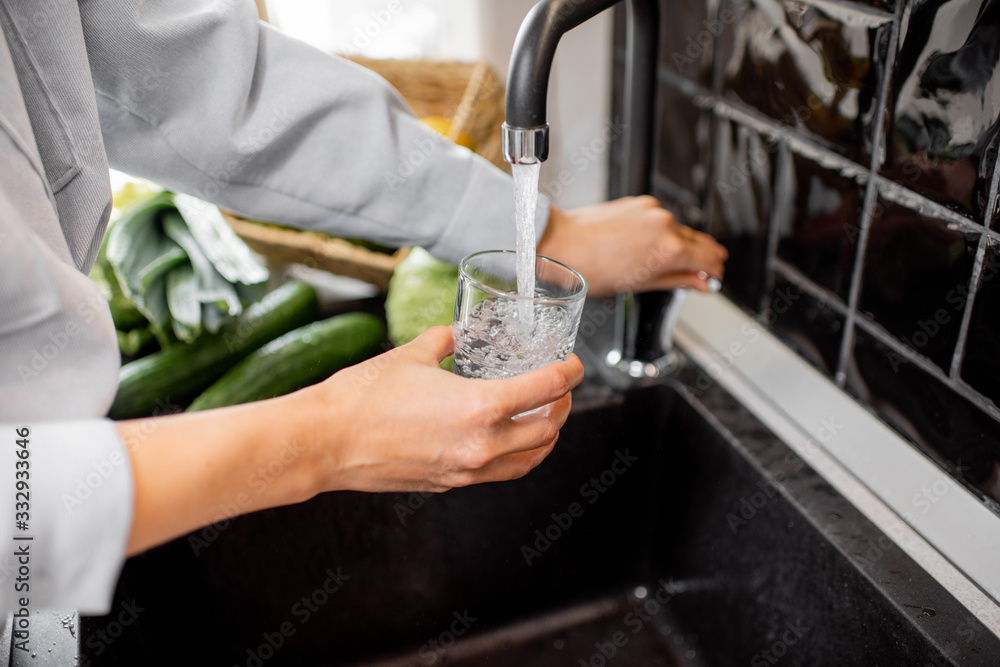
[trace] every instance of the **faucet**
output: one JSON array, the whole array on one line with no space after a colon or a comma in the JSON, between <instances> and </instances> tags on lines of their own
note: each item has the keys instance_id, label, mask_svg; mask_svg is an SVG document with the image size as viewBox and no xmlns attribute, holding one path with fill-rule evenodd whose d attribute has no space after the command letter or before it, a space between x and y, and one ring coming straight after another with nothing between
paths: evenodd
<instances>
[{"instance_id":1,"label":"faucet","mask_svg":"<svg viewBox=\"0 0 1000 667\"><path fill-rule=\"evenodd\" d=\"M549 151L549 128L546 118L548 81L556 48L562 35L616 4L620 0L542 0L528 12L515 39L508 74L505 120L502 129L503 158L510 164L532 164L546 161ZM659 10L658 0L626 0L626 44L624 114L626 118L622 177L616 188L621 194L636 195L649 193L653 139L653 112L656 75ZM624 386L657 382L678 367L678 357L672 347L672 333L684 294L682 290L637 295L629 293L617 295L614 343L604 360L615 383Z\"/></svg>"}]
</instances>

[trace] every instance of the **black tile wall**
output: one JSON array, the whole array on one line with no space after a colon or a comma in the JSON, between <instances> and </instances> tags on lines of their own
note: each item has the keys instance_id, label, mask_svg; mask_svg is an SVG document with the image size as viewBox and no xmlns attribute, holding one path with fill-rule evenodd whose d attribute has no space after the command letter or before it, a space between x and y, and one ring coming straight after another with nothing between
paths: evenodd
<instances>
[{"instance_id":1,"label":"black tile wall","mask_svg":"<svg viewBox=\"0 0 1000 667\"><path fill-rule=\"evenodd\" d=\"M984 215L997 150L1000 84L1000 3L995 0L930 0L912 3L902 26L902 37L894 71L890 105L891 126L887 140L888 158L882 170L884 175L930 198L978 219Z\"/></svg>"},{"instance_id":2,"label":"black tile wall","mask_svg":"<svg viewBox=\"0 0 1000 667\"><path fill-rule=\"evenodd\" d=\"M883 419L943 466L949 472L983 495L994 500L1000 497L1000 430L993 419L971 404L946 384L931 377L920 368L864 331L858 331L850 368L851 375L846 387L860 399L873 407ZM990 506L995 510L999 507L994 501Z\"/></svg>"},{"instance_id":3,"label":"black tile wall","mask_svg":"<svg viewBox=\"0 0 1000 667\"><path fill-rule=\"evenodd\" d=\"M856 161L867 164L872 149L873 129L880 75L888 56L889 38L892 27L891 16L852 10L836 3L822 3L822 8L794 0L724 0L723 11L732 12L731 27L720 35L718 55L723 94L728 98L744 103L780 123L809 133L835 150Z\"/></svg>"},{"instance_id":4,"label":"black tile wall","mask_svg":"<svg viewBox=\"0 0 1000 667\"><path fill-rule=\"evenodd\" d=\"M1000 245L994 244L985 255L973 304L961 375L963 380L992 401L995 406L1000 407L1000 359L997 354L1000 344L1000 275ZM968 299L969 291L965 290L958 297L964 301Z\"/></svg>"},{"instance_id":5,"label":"black tile wall","mask_svg":"<svg viewBox=\"0 0 1000 667\"><path fill-rule=\"evenodd\" d=\"M698 108L691 96L668 84L661 84L657 92L656 121L657 125L656 152L654 158L654 168L658 177L669 182L666 187L675 190L674 197L682 203L697 206L703 201L708 177L707 170L712 122L711 114Z\"/></svg>"},{"instance_id":6,"label":"black tile wall","mask_svg":"<svg viewBox=\"0 0 1000 667\"><path fill-rule=\"evenodd\" d=\"M878 322L904 344L933 361L944 371L948 371L958 338L965 305L963 294L968 291L978 242L978 235L949 228L945 222L919 214L902 206L880 199L872 214L864 263L859 305L862 314Z\"/></svg>"},{"instance_id":7,"label":"black tile wall","mask_svg":"<svg viewBox=\"0 0 1000 667\"><path fill-rule=\"evenodd\" d=\"M771 212L775 146L745 126L718 118L714 154L714 168L710 192L712 216L706 229L725 245L730 253L723 290L732 299L753 312L761 308L766 282L766 265L767 233Z\"/></svg>"},{"instance_id":8,"label":"black tile wall","mask_svg":"<svg viewBox=\"0 0 1000 667\"><path fill-rule=\"evenodd\" d=\"M710 86L714 44L717 36L726 28L726 24L718 19L717 12L719 0L673 0L669 6L669 13L661 25L660 43L670 47L660 49L660 68L700 84L706 87Z\"/></svg>"},{"instance_id":9,"label":"black tile wall","mask_svg":"<svg viewBox=\"0 0 1000 667\"><path fill-rule=\"evenodd\" d=\"M844 301L848 300L864 195L864 186L855 179L823 167L809 159L796 155L792 159L792 183L779 196L787 197L791 213L788 222L779 227L777 254L822 286L833 292Z\"/></svg>"},{"instance_id":10,"label":"black tile wall","mask_svg":"<svg viewBox=\"0 0 1000 667\"><path fill-rule=\"evenodd\" d=\"M1000 0L678 0L661 2L662 27L653 184L655 194L718 237L731 250L723 293L770 327L794 349L975 492L1000 514L1000 258L1000 214L995 167L1000 139ZM621 77L625 34L616 32L616 79ZM620 106L623 89L617 86L615 104Z\"/></svg>"},{"instance_id":11,"label":"black tile wall","mask_svg":"<svg viewBox=\"0 0 1000 667\"><path fill-rule=\"evenodd\" d=\"M769 304L764 313L765 321L796 350L819 370L832 377L836 371L845 318L826 303L805 292L794 283L781 277L777 277L770 298Z\"/></svg>"}]
</instances>

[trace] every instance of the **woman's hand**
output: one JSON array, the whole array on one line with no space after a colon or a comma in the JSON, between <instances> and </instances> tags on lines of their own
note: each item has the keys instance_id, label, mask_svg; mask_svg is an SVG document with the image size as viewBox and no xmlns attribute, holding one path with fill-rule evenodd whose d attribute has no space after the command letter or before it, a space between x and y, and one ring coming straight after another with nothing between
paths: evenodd
<instances>
[{"instance_id":1,"label":"woman's hand","mask_svg":"<svg viewBox=\"0 0 1000 667\"><path fill-rule=\"evenodd\" d=\"M343 370L318 385L282 397L229 408L122 422L117 426L130 455L135 485L134 511L127 553L137 553L207 524L265 508L303 501L321 492L336 490L387 491L436 491L483 482L513 479L527 474L551 452L570 410L570 390L582 380L583 368L576 356L508 380L476 380L459 377L438 368L439 362L453 351L450 328L436 326L405 346ZM514 416L541 407L537 414Z\"/></svg>"},{"instance_id":2,"label":"woman's hand","mask_svg":"<svg viewBox=\"0 0 1000 667\"><path fill-rule=\"evenodd\" d=\"M319 488L370 491L440 491L476 483L514 479L527 474L551 452L571 407L569 391L581 381L584 369L576 357L506 380L472 380L442 371L437 365L453 351L452 335L448 327L434 327L407 345L344 370L309 391L317 403L313 438L318 456ZM514 419L515 415L544 406L539 412Z\"/></svg>"},{"instance_id":3,"label":"woman's hand","mask_svg":"<svg viewBox=\"0 0 1000 667\"><path fill-rule=\"evenodd\" d=\"M636 292L684 287L707 291L709 278L722 280L728 252L710 236L682 225L651 196L621 198L614 201L564 212L552 208L547 229L538 245L537 253L562 261L580 271L588 281L592 296L608 296L617 292L632 291Z\"/></svg>"}]
</instances>

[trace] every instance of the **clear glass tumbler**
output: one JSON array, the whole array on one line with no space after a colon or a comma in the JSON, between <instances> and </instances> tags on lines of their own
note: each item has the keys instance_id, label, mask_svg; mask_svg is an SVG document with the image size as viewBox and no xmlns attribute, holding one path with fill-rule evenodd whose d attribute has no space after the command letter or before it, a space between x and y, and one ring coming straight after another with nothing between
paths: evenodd
<instances>
[{"instance_id":1,"label":"clear glass tumbler","mask_svg":"<svg viewBox=\"0 0 1000 667\"><path fill-rule=\"evenodd\" d=\"M587 289L587 282L580 273L566 265L543 256L535 256L535 297L522 297L517 293L516 252L495 250L471 254L461 261L453 325L455 348L454 372L461 376L475 378L508 378L566 358L574 347Z\"/></svg>"}]
</instances>

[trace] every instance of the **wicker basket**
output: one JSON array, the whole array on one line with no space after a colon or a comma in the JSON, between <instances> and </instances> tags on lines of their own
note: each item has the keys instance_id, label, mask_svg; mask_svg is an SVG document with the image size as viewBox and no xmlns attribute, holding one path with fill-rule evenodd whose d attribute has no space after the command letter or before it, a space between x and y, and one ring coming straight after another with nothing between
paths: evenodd
<instances>
[{"instance_id":1,"label":"wicker basket","mask_svg":"<svg viewBox=\"0 0 1000 667\"><path fill-rule=\"evenodd\" d=\"M451 130L448 136L454 141L464 132L472 138L476 146L476 152L502 169L510 170L502 158L501 143L501 128L504 118L504 88L500 79L488 64L427 61L375 60L356 57L350 59L382 76L402 94L418 117L441 116L451 119Z\"/></svg>"},{"instance_id":2,"label":"wicker basket","mask_svg":"<svg viewBox=\"0 0 1000 667\"><path fill-rule=\"evenodd\" d=\"M506 170L508 166L502 161L500 128L503 121L504 105L504 89L499 77L487 64L420 61L376 60L354 57L350 59L380 74L402 94L418 117L441 116L451 120L449 139L455 140L464 132L476 144L476 152L494 164ZM317 232L308 232L270 224L262 224L226 214L227 220L239 236L252 248L272 261L297 262L372 283L384 291L395 267L408 251L404 248L391 255L374 252L346 241Z\"/></svg>"}]
</instances>

